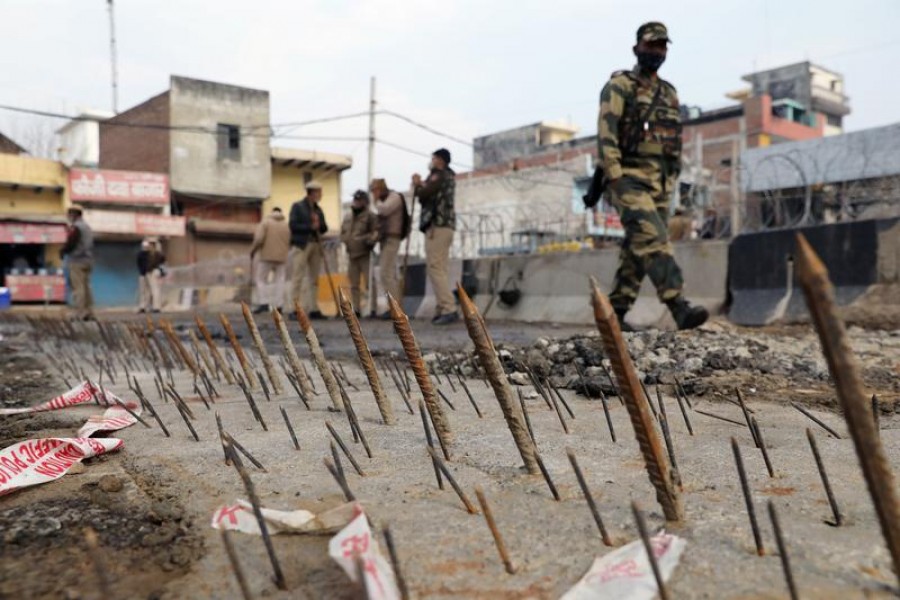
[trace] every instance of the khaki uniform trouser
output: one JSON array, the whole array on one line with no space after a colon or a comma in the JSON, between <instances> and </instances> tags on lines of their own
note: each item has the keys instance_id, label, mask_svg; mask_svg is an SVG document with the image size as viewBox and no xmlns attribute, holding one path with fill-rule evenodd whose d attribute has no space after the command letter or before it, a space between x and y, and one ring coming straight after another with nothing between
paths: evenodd
<instances>
[{"instance_id":1,"label":"khaki uniform trouser","mask_svg":"<svg viewBox=\"0 0 900 600\"><path fill-rule=\"evenodd\" d=\"M254 281L256 304L267 305L272 309L281 309L285 299L285 288L286 266L284 262L257 260L255 266Z\"/></svg>"},{"instance_id":2,"label":"khaki uniform trouser","mask_svg":"<svg viewBox=\"0 0 900 600\"><path fill-rule=\"evenodd\" d=\"M140 308L146 310L160 310L161 306L161 275L159 269L155 269L140 277Z\"/></svg>"},{"instance_id":3,"label":"khaki uniform trouser","mask_svg":"<svg viewBox=\"0 0 900 600\"><path fill-rule=\"evenodd\" d=\"M311 241L304 248L294 247L290 251L291 273L291 295L292 301L298 301L307 313L319 310L317 301L318 289L318 279L321 268L322 258L322 247L320 243Z\"/></svg>"},{"instance_id":4,"label":"khaki uniform trouser","mask_svg":"<svg viewBox=\"0 0 900 600\"><path fill-rule=\"evenodd\" d=\"M380 280L382 288L382 292L389 293L400 302L400 287L397 272L397 260L402 240L398 237L387 237L380 243L380 256L379 260Z\"/></svg>"},{"instance_id":5,"label":"khaki uniform trouser","mask_svg":"<svg viewBox=\"0 0 900 600\"><path fill-rule=\"evenodd\" d=\"M452 313L456 311L455 299L451 292L449 277L449 252L453 241L454 229L447 227L431 227L426 233L425 247L426 259L426 271L435 293L436 301L436 311L438 315Z\"/></svg>"},{"instance_id":6,"label":"khaki uniform trouser","mask_svg":"<svg viewBox=\"0 0 900 600\"><path fill-rule=\"evenodd\" d=\"M77 317L93 316L93 297L90 282L90 278L92 270L92 264L87 262L69 263L69 273L72 292L73 302Z\"/></svg>"},{"instance_id":7,"label":"khaki uniform trouser","mask_svg":"<svg viewBox=\"0 0 900 600\"><path fill-rule=\"evenodd\" d=\"M361 278L368 283L369 271L371 259L371 253L362 256L349 259L348 270L348 277L350 284L351 300L354 310L361 313L363 305L361 302Z\"/></svg>"}]
</instances>

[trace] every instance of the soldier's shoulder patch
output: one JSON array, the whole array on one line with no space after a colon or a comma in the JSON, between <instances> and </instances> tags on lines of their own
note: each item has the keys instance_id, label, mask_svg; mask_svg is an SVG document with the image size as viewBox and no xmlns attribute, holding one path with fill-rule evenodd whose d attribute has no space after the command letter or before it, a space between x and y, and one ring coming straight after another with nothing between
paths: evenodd
<instances>
[{"instance_id":1,"label":"soldier's shoulder patch","mask_svg":"<svg viewBox=\"0 0 900 600\"><path fill-rule=\"evenodd\" d=\"M677 91L674 85L670 82L661 78L659 79L660 83L666 86L672 90L673 91Z\"/></svg>"}]
</instances>

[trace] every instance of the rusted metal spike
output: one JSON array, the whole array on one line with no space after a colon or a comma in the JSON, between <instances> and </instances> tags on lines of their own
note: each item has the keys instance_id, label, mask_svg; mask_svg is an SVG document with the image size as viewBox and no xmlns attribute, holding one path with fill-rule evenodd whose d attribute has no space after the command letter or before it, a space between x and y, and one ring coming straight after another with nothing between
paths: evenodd
<instances>
[{"instance_id":1,"label":"rusted metal spike","mask_svg":"<svg viewBox=\"0 0 900 600\"><path fill-rule=\"evenodd\" d=\"M182 343L180 339L174 330L172 323L166 319L160 319L160 326L167 338L169 339L174 352L181 360L181 361L192 373L197 374L200 372L197 364Z\"/></svg>"},{"instance_id":2,"label":"rusted metal spike","mask_svg":"<svg viewBox=\"0 0 900 600\"><path fill-rule=\"evenodd\" d=\"M243 446L231 435L227 431L222 430L221 434L226 447L230 446L246 457L255 467L264 472L266 472L266 470L262 464Z\"/></svg>"},{"instance_id":3,"label":"rusted metal spike","mask_svg":"<svg viewBox=\"0 0 900 600\"><path fill-rule=\"evenodd\" d=\"M739 445L736 439L732 436L731 441L732 449L747 510L755 545L759 556L764 556L765 551L757 519L751 491L749 486Z\"/></svg>"},{"instance_id":4,"label":"rusted metal spike","mask_svg":"<svg viewBox=\"0 0 900 600\"><path fill-rule=\"evenodd\" d=\"M792 600L799 600L799 596L793 575L789 557L784 540L777 513L773 502L769 499L768 504L768 510L779 552L779 555L789 592Z\"/></svg>"},{"instance_id":5,"label":"rusted metal spike","mask_svg":"<svg viewBox=\"0 0 900 600\"><path fill-rule=\"evenodd\" d=\"M396 422L391 403L384 390L368 345L361 329L359 321L350 302L344 294L343 290L339 288L338 293L340 309L355 347L359 359L367 378L383 421L386 424L391 425Z\"/></svg>"},{"instance_id":6,"label":"rusted metal spike","mask_svg":"<svg viewBox=\"0 0 900 600\"><path fill-rule=\"evenodd\" d=\"M554 410L553 405L547 392L537 377L527 365L523 364L526 373L531 381L534 388L539 394L545 402L549 410Z\"/></svg>"},{"instance_id":7,"label":"rusted metal spike","mask_svg":"<svg viewBox=\"0 0 900 600\"><path fill-rule=\"evenodd\" d=\"M822 459L817 444L815 437L811 429L807 428L806 433L813 456L825 490L826 494L834 519L833 526L841 526L843 522L843 518L836 500Z\"/></svg>"},{"instance_id":8,"label":"rusted metal spike","mask_svg":"<svg viewBox=\"0 0 900 600\"><path fill-rule=\"evenodd\" d=\"M575 419L574 413L569 405L558 389L553 383L549 376L546 380L549 386L551 393L555 394L557 398L563 405L570 417L570 418Z\"/></svg>"},{"instance_id":9,"label":"rusted metal spike","mask_svg":"<svg viewBox=\"0 0 900 600\"><path fill-rule=\"evenodd\" d=\"M262 389L265 397L267 401L271 401L271 397L268 385L265 379L260 371L256 369L255 373Z\"/></svg>"},{"instance_id":10,"label":"rusted metal spike","mask_svg":"<svg viewBox=\"0 0 900 600\"><path fill-rule=\"evenodd\" d=\"M517 392L519 401L529 435L532 441L536 443L536 441L530 418L521 389L517 390Z\"/></svg>"},{"instance_id":11,"label":"rusted metal spike","mask_svg":"<svg viewBox=\"0 0 900 600\"><path fill-rule=\"evenodd\" d=\"M677 460L668 421L665 405L658 387L657 388L657 399L659 406L659 421L670 461L673 477L676 485L681 486L682 482L677 464Z\"/></svg>"},{"instance_id":12,"label":"rusted metal spike","mask_svg":"<svg viewBox=\"0 0 900 600\"><path fill-rule=\"evenodd\" d=\"M608 405L608 400L605 394L601 388L600 390L600 398L602 405L605 417L608 427L610 434L612 442L617 444L617 440L613 423L611 417Z\"/></svg>"},{"instance_id":13,"label":"rusted metal spike","mask_svg":"<svg viewBox=\"0 0 900 600\"><path fill-rule=\"evenodd\" d=\"M821 427L833 437L837 439L842 439L842 437L832 428L823 421L815 416L809 411L800 405L793 402L791 402L791 406L800 412L805 416Z\"/></svg>"},{"instance_id":14,"label":"rusted metal spike","mask_svg":"<svg viewBox=\"0 0 900 600\"><path fill-rule=\"evenodd\" d=\"M657 498L668 521L680 521L684 515L681 495L663 449L659 434L655 428L647 397L643 394L632 362L620 330L619 324L608 298L602 294L595 280L591 278L593 308L596 323L607 355L611 361L620 393L624 399L639 446L641 450L650 480L656 490Z\"/></svg>"},{"instance_id":15,"label":"rusted metal spike","mask_svg":"<svg viewBox=\"0 0 900 600\"><path fill-rule=\"evenodd\" d=\"M308 317L300 305L298 301L294 302L295 313L297 317L298 325L308 344L313 361L318 369L335 410L339 411L343 410L341 397L337 382L330 368L320 345L316 334Z\"/></svg>"},{"instance_id":16,"label":"rusted metal spike","mask_svg":"<svg viewBox=\"0 0 900 600\"><path fill-rule=\"evenodd\" d=\"M387 524L382 530L391 563L395 576L396 583L401 596L401 600L409 600L409 593L406 581L400 566L399 558L396 549L392 533Z\"/></svg>"},{"instance_id":17,"label":"rusted metal spike","mask_svg":"<svg viewBox=\"0 0 900 600\"><path fill-rule=\"evenodd\" d=\"M751 427L759 444L759 448L762 454L770 478L774 478L774 471L770 459L765 441L761 430L755 417L751 417Z\"/></svg>"},{"instance_id":18,"label":"rusted metal spike","mask_svg":"<svg viewBox=\"0 0 900 600\"><path fill-rule=\"evenodd\" d=\"M293 444L296 450L300 451L300 446L298 441L293 427L285 409L282 405L279 408L290 436Z\"/></svg>"},{"instance_id":19,"label":"rusted metal spike","mask_svg":"<svg viewBox=\"0 0 900 600\"><path fill-rule=\"evenodd\" d=\"M694 412L712 418L726 422L744 428L745 424L727 417L722 416L712 413L708 412L698 409L694 409Z\"/></svg>"},{"instance_id":20,"label":"rusted metal spike","mask_svg":"<svg viewBox=\"0 0 900 600\"><path fill-rule=\"evenodd\" d=\"M253 415L256 421L263 427L264 431L268 431L266 423L260 412L253 396L242 378L238 380L238 384L249 404Z\"/></svg>"},{"instance_id":21,"label":"rusted metal spike","mask_svg":"<svg viewBox=\"0 0 900 600\"><path fill-rule=\"evenodd\" d=\"M210 405L206 398L204 396L200 388L197 383L196 378L193 382L193 390L196 395L200 398L207 410L211 410Z\"/></svg>"},{"instance_id":22,"label":"rusted metal spike","mask_svg":"<svg viewBox=\"0 0 900 600\"><path fill-rule=\"evenodd\" d=\"M221 354L204 322L199 315L195 315L195 321L199 330L205 341L218 371L225 377L226 382L230 385L234 385L234 380L226 363Z\"/></svg>"},{"instance_id":23,"label":"rusted metal spike","mask_svg":"<svg viewBox=\"0 0 900 600\"><path fill-rule=\"evenodd\" d=\"M453 404L440 388L437 388L436 390L441 399L449 406L451 410L455 411L456 410L454 405Z\"/></svg>"},{"instance_id":24,"label":"rusted metal spike","mask_svg":"<svg viewBox=\"0 0 900 600\"><path fill-rule=\"evenodd\" d=\"M295 377L289 373L286 373L288 380L291 384L298 396L298 397L304 405L306 407L307 411L311 410L307 397L300 388L299 384Z\"/></svg>"},{"instance_id":25,"label":"rusted metal spike","mask_svg":"<svg viewBox=\"0 0 900 600\"><path fill-rule=\"evenodd\" d=\"M496 546L507 573L512 575L516 573L516 568L512 562L503 539L496 524L489 504L481 487L477 486L475 489L475 493Z\"/></svg>"},{"instance_id":26,"label":"rusted metal spike","mask_svg":"<svg viewBox=\"0 0 900 600\"><path fill-rule=\"evenodd\" d=\"M329 440L329 446L333 462L337 471L341 478L345 479L346 477L340 457L337 446L333 440Z\"/></svg>"},{"instance_id":27,"label":"rusted metal spike","mask_svg":"<svg viewBox=\"0 0 900 600\"><path fill-rule=\"evenodd\" d=\"M548 486L555 501L560 501L560 496L558 490L553 482L549 472L541 459L539 452L535 451L535 455L541 474Z\"/></svg>"},{"instance_id":28,"label":"rusted metal spike","mask_svg":"<svg viewBox=\"0 0 900 600\"><path fill-rule=\"evenodd\" d=\"M267 350L263 341L252 313L248 305L244 302L241 303L242 312L257 351L273 390L276 395L284 394L284 390L282 382Z\"/></svg>"},{"instance_id":29,"label":"rusted metal spike","mask_svg":"<svg viewBox=\"0 0 900 600\"><path fill-rule=\"evenodd\" d=\"M360 466L338 433L330 422L326 420L325 423L327 429L358 474L359 476L364 477L365 473Z\"/></svg>"},{"instance_id":30,"label":"rusted metal spike","mask_svg":"<svg viewBox=\"0 0 900 600\"><path fill-rule=\"evenodd\" d=\"M580 488L584 496L596 524L601 535L601 538L605 546L614 546L600 514L593 495L588 486L573 450L567 447L567 455L574 472Z\"/></svg>"},{"instance_id":31,"label":"rusted metal spike","mask_svg":"<svg viewBox=\"0 0 900 600\"><path fill-rule=\"evenodd\" d=\"M690 436L694 436L693 427L686 409L681 395L678 389L678 385L675 388L675 397L681 413L685 424L688 430Z\"/></svg>"},{"instance_id":32,"label":"rusted metal spike","mask_svg":"<svg viewBox=\"0 0 900 600\"><path fill-rule=\"evenodd\" d=\"M327 458L323 458L323 462L329 472L339 485L344 495L347 502L352 502L356 501L356 497L350 489L346 478L341 477L332 461Z\"/></svg>"},{"instance_id":33,"label":"rusted metal spike","mask_svg":"<svg viewBox=\"0 0 900 600\"><path fill-rule=\"evenodd\" d=\"M226 466L232 466L231 457L226 444L224 434L224 430L220 414L217 412L215 412L215 418L220 441L222 446L224 457L225 462Z\"/></svg>"},{"instance_id":34,"label":"rusted metal spike","mask_svg":"<svg viewBox=\"0 0 900 600\"><path fill-rule=\"evenodd\" d=\"M464 505L469 514L477 514L478 512L465 493L460 487L442 459L439 454L434 448L428 447L428 452L439 468L443 475L451 485L454 490Z\"/></svg>"},{"instance_id":35,"label":"rusted metal spike","mask_svg":"<svg viewBox=\"0 0 900 600\"><path fill-rule=\"evenodd\" d=\"M150 424L145 421L142 417L133 411L122 401L116 398L114 403L116 404L127 412L131 416L147 428L152 428Z\"/></svg>"},{"instance_id":36,"label":"rusted metal spike","mask_svg":"<svg viewBox=\"0 0 900 600\"><path fill-rule=\"evenodd\" d=\"M393 370L389 368L387 370L396 387L400 394L402 399L410 413L411 414L416 414L411 404L407 393L405 387L397 378Z\"/></svg>"},{"instance_id":37,"label":"rusted metal spike","mask_svg":"<svg viewBox=\"0 0 900 600\"><path fill-rule=\"evenodd\" d=\"M199 442L200 440L195 430L192 425L188 416L184 411L181 404L176 402L176 407L179 413L182 417L186 425L189 430L195 441Z\"/></svg>"},{"instance_id":38,"label":"rusted metal spike","mask_svg":"<svg viewBox=\"0 0 900 600\"><path fill-rule=\"evenodd\" d=\"M225 530L220 531L222 541L225 548L233 572L240 588L242 596L244 600L254 600L248 584L236 551L231 540L229 531Z\"/></svg>"},{"instance_id":39,"label":"rusted metal spike","mask_svg":"<svg viewBox=\"0 0 900 600\"><path fill-rule=\"evenodd\" d=\"M272 310L272 316L282 344L292 374L296 381L296 387L299 387L298 394L307 405L305 398L312 394L311 384L291 339L289 331L285 322L279 310Z\"/></svg>"},{"instance_id":40,"label":"rusted metal spike","mask_svg":"<svg viewBox=\"0 0 900 600\"><path fill-rule=\"evenodd\" d=\"M654 418L658 420L659 416L657 410L652 401L648 390L645 384L642 380L639 380L641 389L647 402L648 407L649 406Z\"/></svg>"},{"instance_id":41,"label":"rusted metal spike","mask_svg":"<svg viewBox=\"0 0 900 600\"><path fill-rule=\"evenodd\" d=\"M521 412L488 333L477 309L462 286L458 283L457 287L460 304L469 336L472 340L481 366L486 372L507 424L528 473L537 474L540 470L536 456L536 449L528 431Z\"/></svg>"},{"instance_id":42,"label":"rusted metal spike","mask_svg":"<svg viewBox=\"0 0 900 600\"><path fill-rule=\"evenodd\" d=\"M747 427L750 430L755 446L760 449L760 442L752 425L751 418L745 403L740 389L736 388L735 390L737 399L746 423Z\"/></svg>"},{"instance_id":43,"label":"rusted metal spike","mask_svg":"<svg viewBox=\"0 0 900 600\"><path fill-rule=\"evenodd\" d=\"M428 419L427 412L422 401L420 399L419 406L421 419L426 438L426 443L429 448L434 448L434 443L431 432L431 429L428 423ZM443 480L440 473L440 469L436 461L432 458L433 467L436 479L439 489L444 490Z\"/></svg>"},{"instance_id":44,"label":"rusted metal spike","mask_svg":"<svg viewBox=\"0 0 900 600\"><path fill-rule=\"evenodd\" d=\"M341 388L342 397L344 402L345 408L349 418L351 425L355 430L369 459L373 458L372 452L365 435L361 427L353 405L348 396L343 388Z\"/></svg>"},{"instance_id":45,"label":"rusted metal spike","mask_svg":"<svg viewBox=\"0 0 900 600\"><path fill-rule=\"evenodd\" d=\"M412 370L435 428L435 432L442 446L449 451L452 440L452 433L449 421L441 405L433 386L407 316L394 298L388 293L388 304L395 332L400 341L409 364Z\"/></svg>"},{"instance_id":46,"label":"rusted metal spike","mask_svg":"<svg viewBox=\"0 0 900 600\"><path fill-rule=\"evenodd\" d=\"M286 590L287 586L269 533L268 526L263 516L260 502L255 487L240 458L237 452L231 449L232 460L237 471L243 483L245 490L250 501L257 524L260 530L273 571L276 585L280 590Z\"/></svg>"},{"instance_id":47,"label":"rusted metal spike","mask_svg":"<svg viewBox=\"0 0 900 600\"><path fill-rule=\"evenodd\" d=\"M109 571L107 567L104 555L99 546L98 537L95 531L90 527L84 528L84 538L89 551L87 553L90 558L100 590L100 596L106 598L112 598L116 596L113 591L109 577Z\"/></svg>"},{"instance_id":48,"label":"rusted metal spike","mask_svg":"<svg viewBox=\"0 0 900 600\"><path fill-rule=\"evenodd\" d=\"M148 398L145 397L138 387L137 393L141 398L143 403L154 418L165 435L167 437L171 437L171 434L165 426L154 407L153 407ZM135 379L135 384L137 385L136 377Z\"/></svg>"},{"instance_id":49,"label":"rusted metal spike","mask_svg":"<svg viewBox=\"0 0 900 600\"><path fill-rule=\"evenodd\" d=\"M657 584L660 600L669 600L670 596L667 587L663 578L652 546L644 517L637 503L632 501L632 510L642 543L645 549L655 579Z\"/></svg>"},{"instance_id":50,"label":"rusted metal spike","mask_svg":"<svg viewBox=\"0 0 900 600\"><path fill-rule=\"evenodd\" d=\"M463 380L460 378L458 380L466 395L473 407L479 419L483 419L483 415L470 390Z\"/></svg>"},{"instance_id":51,"label":"rusted metal spike","mask_svg":"<svg viewBox=\"0 0 900 600\"><path fill-rule=\"evenodd\" d=\"M195 332L192 328L188 328L188 336L195 356L197 356L203 364L206 370L210 372L214 372L214 366L212 361L207 352L204 352L201 346L198 338Z\"/></svg>"},{"instance_id":52,"label":"rusted metal spike","mask_svg":"<svg viewBox=\"0 0 900 600\"><path fill-rule=\"evenodd\" d=\"M227 317L224 313L219 313L220 321L223 326L231 344L233 350L241 366L248 385L252 389L258 388L258 384L252 369L242 348Z\"/></svg>"}]
</instances>

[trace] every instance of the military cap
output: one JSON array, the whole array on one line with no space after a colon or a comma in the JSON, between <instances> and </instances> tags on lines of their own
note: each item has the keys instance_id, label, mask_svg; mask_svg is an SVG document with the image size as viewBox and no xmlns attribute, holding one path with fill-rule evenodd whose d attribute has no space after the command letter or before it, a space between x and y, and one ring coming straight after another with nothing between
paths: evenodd
<instances>
[{"instance_id":1,"label":"military cap","mask_svg":"<svg viewBox=\"0 0 900 600\"><path fill-rule=\"evenodd\" d=\"M315 180L311 180L305 184L305 189L308 190L320 190L323 188L322 187L321 183Z\"/></svg>"},{"instance_id":2,"label":"military cap","mask_svg":"<svg viewBox=\"0 0 900 600\"><path fill-rule=\"evenodd\" d=\"M668 36L666 26L659 22L646 22L638 28L636 37L638 42L643 41L649 42L656 41L662 41L671 42L671 40Z\"/></svg>"}]
</instances>

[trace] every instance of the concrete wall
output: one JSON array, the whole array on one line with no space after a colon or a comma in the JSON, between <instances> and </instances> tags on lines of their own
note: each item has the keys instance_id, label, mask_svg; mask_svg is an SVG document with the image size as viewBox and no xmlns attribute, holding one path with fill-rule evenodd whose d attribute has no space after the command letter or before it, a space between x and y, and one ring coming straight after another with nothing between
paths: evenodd
<instances>
[{"instance_id":1,"label":"concrete wall","mask_svg":"<svg viewBox=\"0 0 900 600\"><path fill-rule=\"evenodd\" d=\"M100 168L111 169L168 173L170 164L170 130L163 128L169 126L170 110L169 92L164 92L110 119L100 123ZM145 127L130 127L116 124L124 122L134 124L156 126L161 128Z\"/></svg>"},{"instance_id":2,"label":"concrete wall","mask_svg":"<svg viewBox=\"0 0 900 600\"><path fill-rule=\"evenodd\" d=\"M593 251L451 261L450 281L461 281L474 297L483 315L488 319L534 322L548 322L593 324L589 292L589 277L596 277L605 293L610 292L618 260L618 248ZM717 314L723 310L727 297L728 243L723 241L676 243L676 257L685 275L685 294L692 302L700 304ZM676 327L665 306L659 303L651 282L645 279L637 302L626 319L631 323L641 326ZM405 311L419 318L430 318L434 312L433 290L425 275L424 264L412 266L406 286ZM506 306L498 300L500 290L515 288L521 290L521 299L515 306Z\"/></svg>"},{"instance_id":3,"label":"concrete wall","mask_svg":"<svg viewBox=\"0 0 900 600\"><path fill-rule=\"evenodd\" d=\"M171 188L181 193L262 199L269 196L271 179L268 128L269 116L269 92L228 85L172 76L170 92L170 122L173 127L186 126L200 127L214 132L219 123L240 126L240 158L235 160L218 158L218 138L216 134L173 130L170 139L171 169Z\"/></svg>"}]
</instances>

